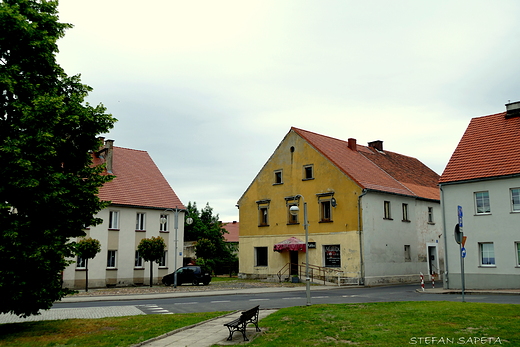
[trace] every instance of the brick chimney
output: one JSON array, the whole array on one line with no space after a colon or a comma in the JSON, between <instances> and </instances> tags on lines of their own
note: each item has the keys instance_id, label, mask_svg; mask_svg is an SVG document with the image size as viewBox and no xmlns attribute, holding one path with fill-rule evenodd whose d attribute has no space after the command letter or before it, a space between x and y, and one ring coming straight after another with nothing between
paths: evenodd
<instances>
[{"instance_id":1,"label":"brick chimney","mask_svg":"<svg viewBox=\"0 0 520 347\"><path fill-rule=\"evenodd\" d=\"M509 103L505 105L506 107L506 113L505 118L510 118L520 116L520 101L516 101L518 102Z\"/></svg>"},{"instance_id":2,"label":"brick chimney","mask_svg":"<svg viewBox=\"0 0 520 347\"><path fill-rule=\"evenodd\" d=\"M349 138L348 141L348 148L354 151L357 151L357 142L355 138Z\"/></svg>"},{"instance_id":3,"label":"brick chimney","mask_svg":"<svg viewBox=\"0 0 520 347\"><path fill-rule=\"evenodd\" d=\"M107 151L105 160L107 172L109 173L113 173L113 146L114 140L106 140L105 143L105 147Z\"/></svg>"},{"instance_id":4,"label":"brick chimney","mask_svg":"<svg viewBox=\"0 0 520 347\"><path fill-rule=\"evenodd\" d=\"M384 141L378 140L370 142L369 141L368 146L371 148L373 148L377 150L382 152L383 150L383 142Z\"/></svg>"}]
</instances>

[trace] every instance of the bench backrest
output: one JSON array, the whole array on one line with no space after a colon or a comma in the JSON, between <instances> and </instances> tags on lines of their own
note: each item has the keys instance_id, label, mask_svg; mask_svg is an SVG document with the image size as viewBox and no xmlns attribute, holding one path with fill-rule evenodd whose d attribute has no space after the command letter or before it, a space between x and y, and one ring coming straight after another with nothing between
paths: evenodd
<instances>
[{"instance_id":1,"label":"bench backrest","mask_svg":"<svg viewBox=\"0 0 520 347\"><path fill-rule=\"evenodd\" d=\"M259 306L257 306L253 308L246 311L242 312L240 319L243 321L247 321L249 320L257 314L259 310Z\"/></svg>"}]
</instances>

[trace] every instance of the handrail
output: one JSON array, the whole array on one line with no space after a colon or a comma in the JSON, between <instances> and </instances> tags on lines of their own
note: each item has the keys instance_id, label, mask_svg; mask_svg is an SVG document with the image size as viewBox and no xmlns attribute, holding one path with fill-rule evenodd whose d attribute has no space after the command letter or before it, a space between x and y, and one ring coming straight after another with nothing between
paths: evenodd
<instances>
[{"instance_id":1,"label":"handrail","mask_svg":"<svg viewBox=\"0 0 520 347\"><path fill-rule=\"evenodd\" d=\"M338 270L334 268L327 267L323 267L316 265L309 264L309 277L313 282L315 271L318 273L316 277L320 278L324 278L323 279L324 286L326 283L326 277L328 272L333 272L337 275L338 272L343 272L342 270ZM278 272L277 275L279 279L279 282L282 282L282 276L289 272L292 266L298 266L298 275L301 279L305 274L306 263L302 262L302 264L288 263L283 266Z\"/></svg>"}]
</instances>

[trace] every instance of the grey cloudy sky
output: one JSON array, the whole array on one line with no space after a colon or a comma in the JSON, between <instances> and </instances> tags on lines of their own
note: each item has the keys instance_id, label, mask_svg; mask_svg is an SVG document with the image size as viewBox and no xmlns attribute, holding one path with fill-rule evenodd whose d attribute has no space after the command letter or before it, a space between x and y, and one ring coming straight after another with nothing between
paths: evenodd
<instances>
[{"instance_id":1,"label":"grey cloudy sky","mask_svg":"<svg viewBox=\"0 0 520 347\"><path fill-rule=\"evenodd\" d=\"M60 20L75 25L59 43L58 61L69 75L81 73L83 82L94 88L88 100L93 104L103 103L119 121L107 137L114 139L117 146L147 150L182 201L195 201L202 208L208 201L223 221L238 220L237 201L292 126L345 140L352 136L362 144L378 139L384 141L385 149L418 158L438 173L442 172L471 118L504 111L506 102L520 100L519 2L515 0L421 1L412 0L320 1L284 1L60 0Z\"/></svg>"}]
</instances>

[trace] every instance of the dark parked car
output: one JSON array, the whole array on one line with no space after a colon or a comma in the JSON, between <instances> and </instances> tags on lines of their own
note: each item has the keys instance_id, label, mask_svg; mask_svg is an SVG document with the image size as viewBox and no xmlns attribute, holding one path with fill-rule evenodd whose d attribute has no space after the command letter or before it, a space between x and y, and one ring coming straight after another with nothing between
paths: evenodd
<instances>
[{"instance_id":1,"label":"dark parked car","mask_svg":"<svg viewBox=\"0 0 520 347\"><path fill-rule=\"evenodd\" d=\"M197 286L201 283L204 285L208 285L211 280L211 276L209 272L199 266L186 266L178 269L173 273L167 275L162 278L162 283L168 286L174 284L174 274L177 273L177 285L180 285L184 283L191 283Z\"/></svg>"}]
</instances>

